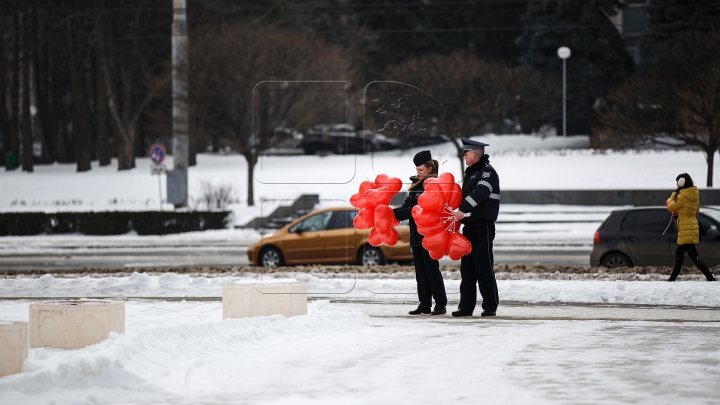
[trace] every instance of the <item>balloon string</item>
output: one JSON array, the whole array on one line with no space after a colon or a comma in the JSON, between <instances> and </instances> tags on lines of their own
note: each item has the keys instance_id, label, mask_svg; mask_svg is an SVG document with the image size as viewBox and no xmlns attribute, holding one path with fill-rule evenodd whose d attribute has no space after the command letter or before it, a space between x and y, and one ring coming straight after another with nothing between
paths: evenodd
<instances>
[{"instance_id":1,"label":"balloon string","mask_svg":"<svg viewBox=\"0 0 720 405\"><path fill-rule=\"evenodd\" d=\"M449 205L446 202L441 212L441 220L445 226L444 230L451 232L455 232L455 223L457 220L454 215L453 211Z\"/></svg>"}]
</instances>

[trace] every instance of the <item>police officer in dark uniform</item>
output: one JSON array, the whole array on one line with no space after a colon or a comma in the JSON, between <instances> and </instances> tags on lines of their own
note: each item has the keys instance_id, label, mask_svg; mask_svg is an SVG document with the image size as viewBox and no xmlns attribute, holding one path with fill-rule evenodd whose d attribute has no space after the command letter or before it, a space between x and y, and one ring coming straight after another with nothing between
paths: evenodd
<instances>
[{"instance_id":1,"label":"police officer in dark uniform","mask_svg":"<svg viewBox=\"0 0 720 405\"><path fill-rule=\"evenodd\" d=\"M476 283L483 298L481 316L495 316L499 302L497 285L493 268L493 242L495 235L495 222L499 214L500 191L499 179L495 170L489 163L489 156L484 153L485 147L489 145L462 137L464 159L467 165L462 191L463 200L454 216L464 224L463 234L469 241L472 247L471 254L462 257L461 264L460 302L458 308L452 315L456 317L471 316L476 306L477 296Z\"/></svg>"},{"instance_id":2,"label":"police officer in dark uniform","mask_svg":"<svg viewBox=\"0 0 720 405\"><path fill-rule=\"evenodd\" d=\"M410 242L416 274L418 296L420 303L417 309L409 312L410 315L430 314L435 315L442 315L446 313L447 298L443 280L438 261L431 258L428 251L422 245L423 235L418 233L416 224L412 215L412 210L418 203L418 199L424 191L424 183L426 179L438 177L438 161L432 159L430 150L418 152L414 157L413 161L416 167L417 175L410 178L412 182L407 198L402 206L394 209L396 220L409 220L410 234ZM435 301L435 308L431 310L433 297Z\"/></svg>"}]
</instances>

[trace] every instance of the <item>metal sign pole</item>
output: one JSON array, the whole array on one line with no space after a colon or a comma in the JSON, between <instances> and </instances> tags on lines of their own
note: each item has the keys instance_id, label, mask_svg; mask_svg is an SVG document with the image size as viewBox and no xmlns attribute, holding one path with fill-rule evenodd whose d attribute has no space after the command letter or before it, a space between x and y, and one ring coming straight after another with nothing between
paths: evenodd
<instances>
[{"instance_id":1,"label":"metal sign pole","mask_svg":"<svg viewBox=\"0 0 720 405\"><path fill-rule=\"evenodd\" d=\"M158 178L159 196L159 200L160 210L162 213L163 209L162 199L161 180L161 175L162 174L158 173Z\"/></svg>"}]
</instances>

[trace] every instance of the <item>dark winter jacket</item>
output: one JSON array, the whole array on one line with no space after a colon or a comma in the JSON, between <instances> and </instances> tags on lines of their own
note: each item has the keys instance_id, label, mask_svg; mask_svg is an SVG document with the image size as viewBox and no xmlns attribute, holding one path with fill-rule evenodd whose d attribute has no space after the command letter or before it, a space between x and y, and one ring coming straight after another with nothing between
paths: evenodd
<instances>
[{"instance_id":1,"label":"dark winter jacket","mask_svg":"<svg viewBox=\"0 0 720 405\"><path fill-rule=\"evenodd\" d=\"M424 191L424 183L427 177L419 182L412 188L409 191L409 193L403 205L394 209L395 218L400 221L409 220L410 234L410 245L414 247L419 247L422 243L423 235L418 233L416 224L411 214L413 207L418 204L418 199Z\"/></svg>"},{"instance_id":2,"label":"dark winter jacket","mask_svg":"<svg viewBox=\"0 0 720 405\"><path fill-rule=\"evenodd\" d=\"M496 221L498 217L500 200L500 189L499 178L495 170L489 163L489 155L484 155L481 160L466 169L462 190L463 200L459 207L459 211L472 214L461 221L464 224L475 222L491 223Z\"/></svg>"}]
</instances>

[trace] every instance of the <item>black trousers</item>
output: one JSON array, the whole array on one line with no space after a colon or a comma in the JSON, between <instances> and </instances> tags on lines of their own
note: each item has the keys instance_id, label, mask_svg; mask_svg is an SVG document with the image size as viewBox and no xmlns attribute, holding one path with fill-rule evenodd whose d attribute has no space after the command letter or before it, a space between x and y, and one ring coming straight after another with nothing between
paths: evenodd
<instances>
[{"instance_id":1,"label":"black trousers","mask_svg":"<svg viewBox=\"0 0 720 405\"><path fill-rule=\"evenodd\" d=\"M479 291L483 299L482 306L483 310L495 312L499 304L498 290L493 267L494 260L493 253L493 242L495 235L495 223L469 223L463 227L463 235L471 242L472 250L470 254L462 257L461 262L461 277L459 310L473 312L476 306L477 298L476 283L479 287Z\"/></svg>"},{"instance_id":2,"label":"black trousers","mask_svg":"<svg viewBox=\"0 0 720 405\"><path fill-rule=\"evenodd\" d=\"M705 276L708 281L716 280L707 266L700 258L696 248L695 244L686 244L684 245L678 245L675 255L675 260L673 269L669 281L674 281L680 273L684 260L685 251L687 252L690 258Z\"/></svg>"},{"instance_id":3,"label":"black trousers","mask_svg":"<svg viewBox=\"0 0 720 405\"><path fill-rule=\"evenodd\" d=\"M447 306L447 298L442 275L439 269L439 265L438 261L431 258L428 251L421 246L413 246L412 248L417 285L418 296L421 306L429 308L432 307L432 298L435 298L435 305L443 306Z\"/></svg>"}]
</instances>

